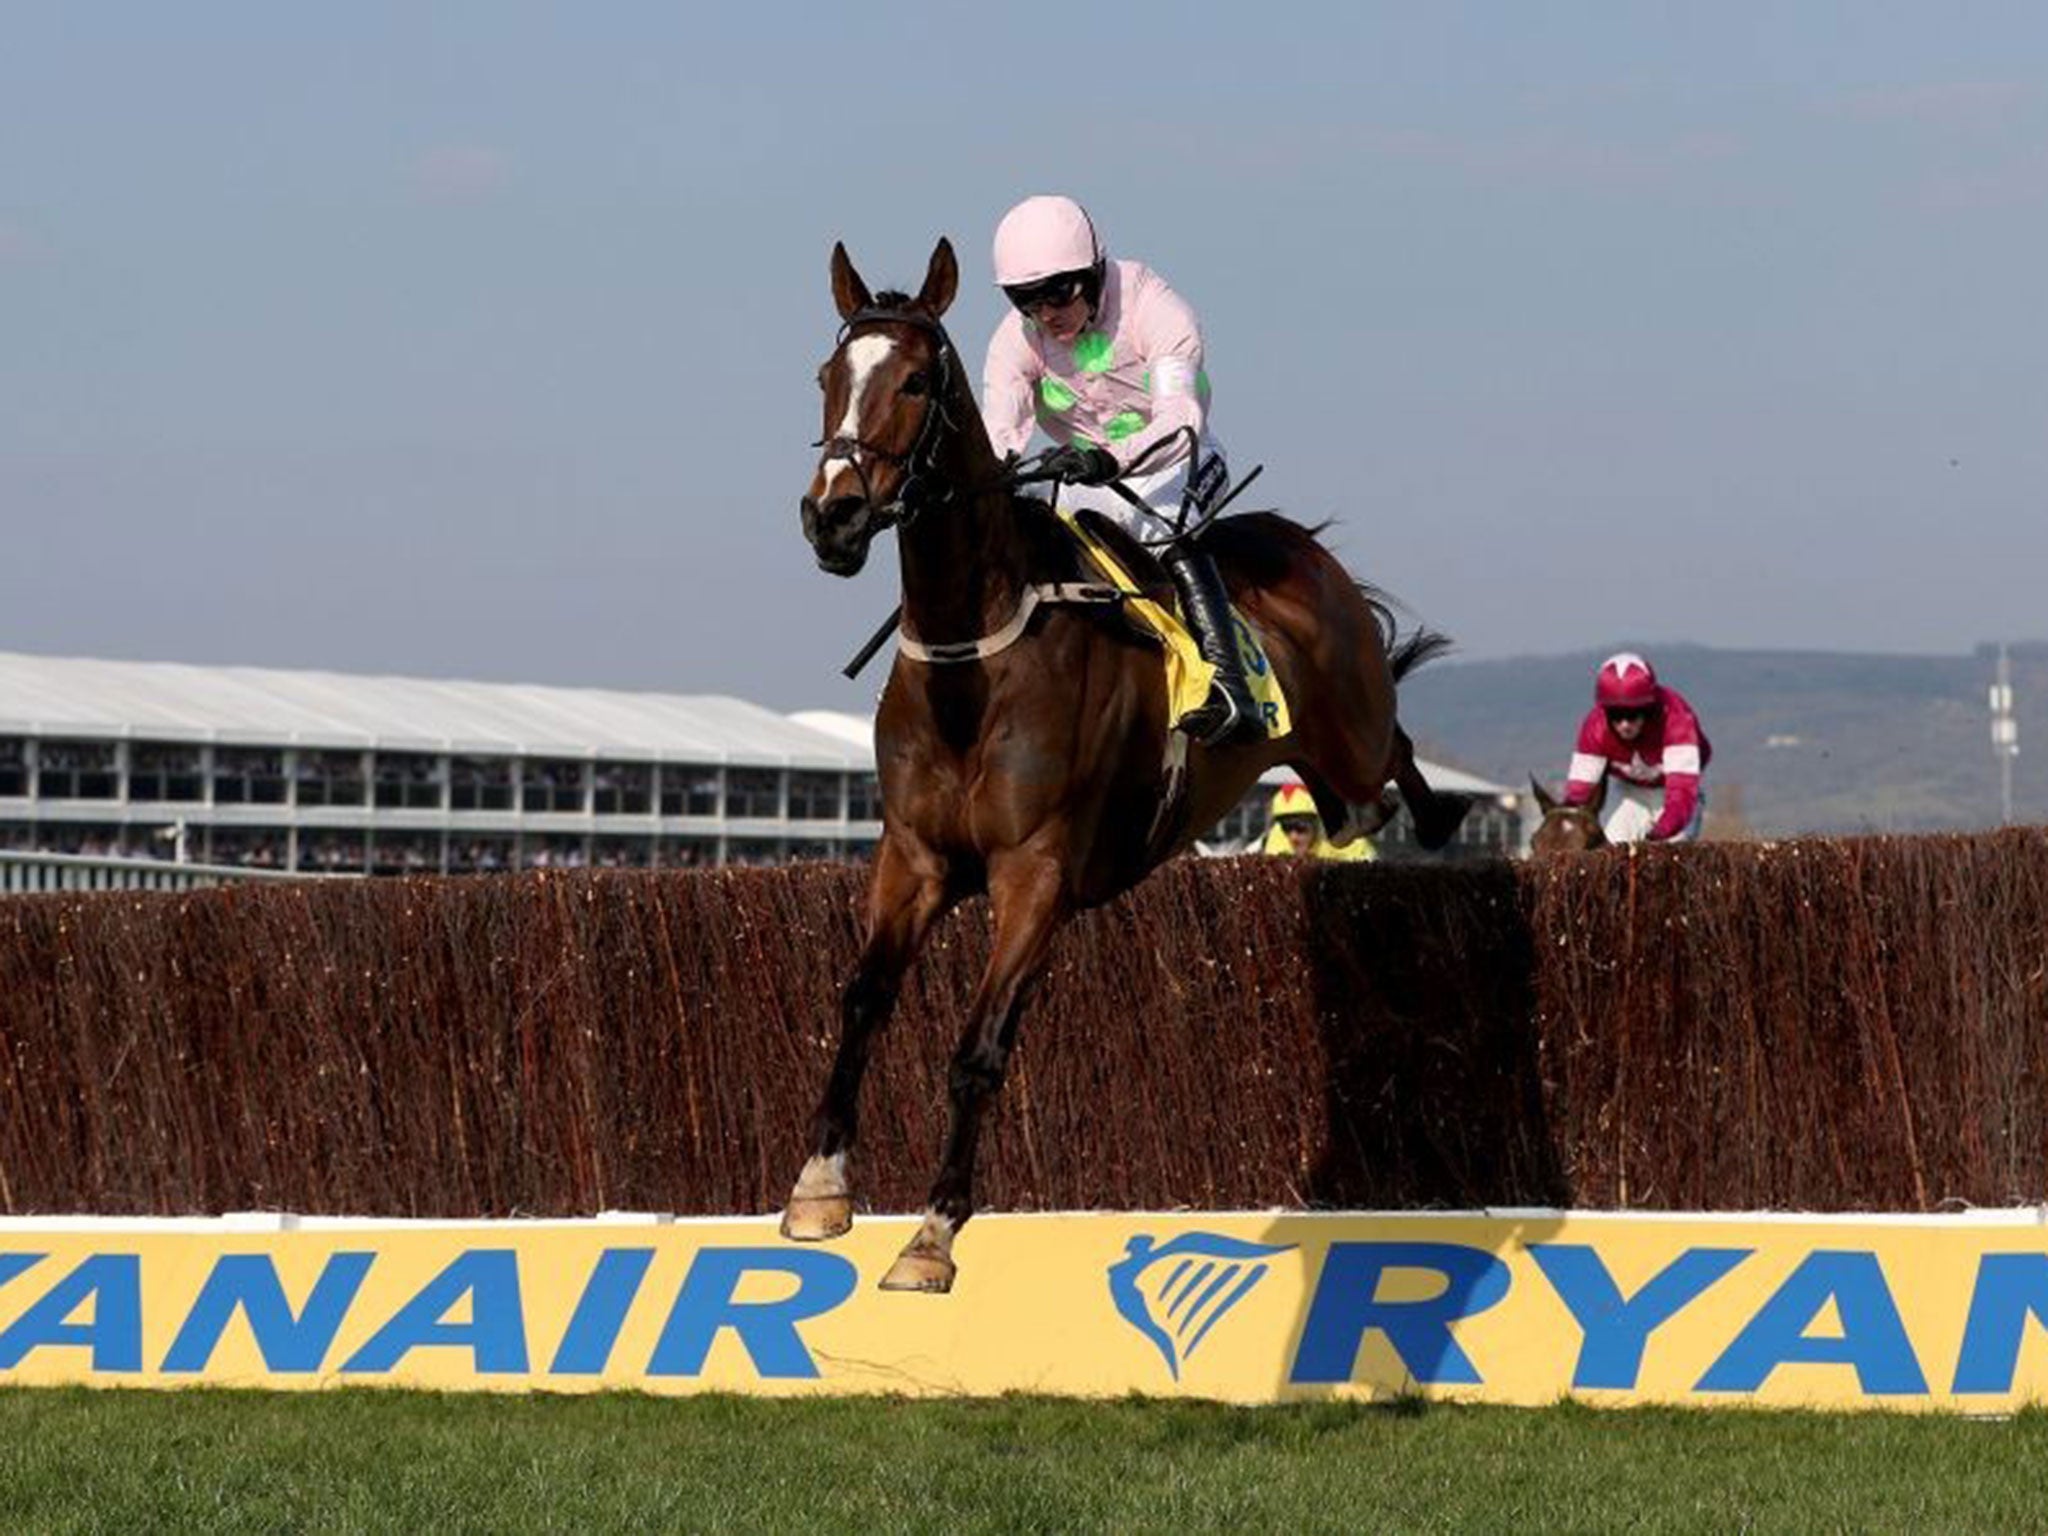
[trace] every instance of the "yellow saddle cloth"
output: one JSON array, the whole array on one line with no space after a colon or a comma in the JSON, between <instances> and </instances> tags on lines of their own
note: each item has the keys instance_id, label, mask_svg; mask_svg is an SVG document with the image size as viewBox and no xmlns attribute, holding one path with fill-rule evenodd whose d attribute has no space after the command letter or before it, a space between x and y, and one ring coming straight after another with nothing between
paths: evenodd
<instances>
[{"instance_id":1,"label":"yellow saddle cloth","mask_svg":"<svg viewBox=\"0 0 2048 1536\"><path fill-rule=\"evenodd\" d=\"M1193 635L1174 609L1148 599L1114 553L1071 512L1062 510L1059 515L1103 579L1127 595L1123 607L1128 614L1162 643L1169 702L1169 725L1173 727L1207 701L1216 668L1200 654ZM1255 630L1232 608L1232 622L1245 675L1270 739L1287 735L1292 730L1288 702Z\"/></svg>"}]
</instances>

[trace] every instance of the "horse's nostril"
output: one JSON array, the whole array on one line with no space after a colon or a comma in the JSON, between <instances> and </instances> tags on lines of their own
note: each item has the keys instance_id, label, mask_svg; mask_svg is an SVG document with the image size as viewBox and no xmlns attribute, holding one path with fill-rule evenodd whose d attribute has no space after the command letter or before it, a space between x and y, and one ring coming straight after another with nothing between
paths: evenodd
<instances>
[{"instance_id":1,"label":"horse's nostril","mask_svg":"<svg viewBox=\"0 0 2048 1536\"><path fill-rule=\"evenodd\" d=\"M831 498L822 503L807 494L800 501L803 527L810 536L835 535L853 528L858 515L866 505L866 499L859 495L846 495Z\"/></svg>"}]
</instances>

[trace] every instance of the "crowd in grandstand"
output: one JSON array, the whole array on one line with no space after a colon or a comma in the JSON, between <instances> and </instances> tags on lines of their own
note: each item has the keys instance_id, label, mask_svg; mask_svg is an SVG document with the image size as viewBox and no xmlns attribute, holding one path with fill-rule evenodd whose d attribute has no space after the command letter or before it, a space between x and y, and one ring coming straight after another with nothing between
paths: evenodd
<instances>
[{"instance_id":1,"label":"crowd in grandstand","mask_svg":"<svg viewBox=\"0 0 2048 1536\"><path fill-rule=\"evenodd\" d=\"M446 837L435 831L375 831L299 829L295 862L288 828L196 827L177 827L0 822L0 852L37 853L101 859L145 859L320 874L486 873L522 869L698 868L720 862L716 838L646 838L601 834L587 841L577 834L490 834ZM862 855L863 847L846 848L824 841L751 838L730 840L727 863L761 864Z\"/></svg>"}]
</instances>

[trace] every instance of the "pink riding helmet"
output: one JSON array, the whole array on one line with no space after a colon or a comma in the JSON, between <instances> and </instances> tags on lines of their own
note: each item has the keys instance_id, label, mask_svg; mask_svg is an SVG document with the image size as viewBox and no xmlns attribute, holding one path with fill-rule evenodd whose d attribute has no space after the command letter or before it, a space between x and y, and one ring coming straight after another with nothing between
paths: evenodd
<instances>
[{"instance_id":1,"label":"pink riding helmet","mask_svg":"<svg viewBox=\"0 0 2048 1536\"><path fill-rule=\"evenodd\" d=\"M1656 676L1649 662L1636 653L1622 652L1607 658L1601 665L1596 676L1595 698L1601 708L1646 708L1658 703L1658 686Z\"/></svg>"},{"instance_id":2,"label":"pink riding helmet","mask_svg":"<svg viewBox=\"0 0 2048 1536\"><path fill-rule=\"evenodd\" d=\"M1100 244L1088 213L1076 202L1064 196L1039 195L1029 198L1012 208L1000 222L993 242L993 264L997 286L1008 287L1033 284L1054 275L1091 269L1101 258Z\"/></svg>"}]
</instances>

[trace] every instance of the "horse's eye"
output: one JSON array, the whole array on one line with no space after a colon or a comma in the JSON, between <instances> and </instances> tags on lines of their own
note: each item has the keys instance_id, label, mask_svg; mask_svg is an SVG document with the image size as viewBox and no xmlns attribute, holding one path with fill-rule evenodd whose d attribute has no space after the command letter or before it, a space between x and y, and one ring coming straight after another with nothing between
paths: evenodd
<instances>
[{"instance_id":1,"label":"horse's eye","mask_svg":"<svg viewBox=\"0 0 2048 1536\"><path fill-rule=\"evenodd\" d=\"M928 391L929 383L927 376L921 372L914 372L905 379L901 388L903 394L918 397L924 396Z\"/></svg>"}]
</instances>

